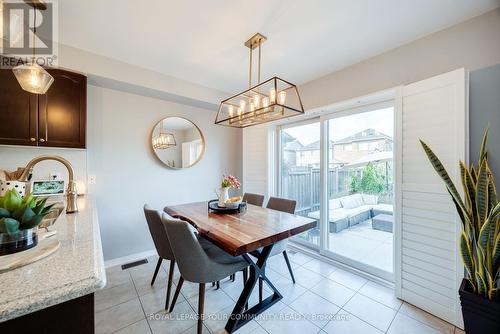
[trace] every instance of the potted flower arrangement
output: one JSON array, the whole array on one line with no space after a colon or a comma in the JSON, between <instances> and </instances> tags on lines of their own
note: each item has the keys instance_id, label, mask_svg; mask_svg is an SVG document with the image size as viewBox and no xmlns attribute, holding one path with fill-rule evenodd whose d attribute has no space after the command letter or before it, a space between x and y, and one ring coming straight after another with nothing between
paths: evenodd
<instances>
[{"instance_id":1,"label":"potted flower arrangement","mask_svg":"<svg viewBox=\"0 0 500 334\"><path fill-rule=\"evenodd\" d=\"M427 144L421 141L424 150L433 167L444 182L447 189L452 198L462 223L462 230L459 245L461 255L466 271L466 276L463 280L459 290L465 330L468 334L477 334L500 333L500 204L498 200L493 176L488 163L488 155L485 149L488 131L486 129L480 151L478 166L466 166L464 162L460 162L461 179L464 195L463 200L440 161Z\"/></svg>"},{"instance_id":2,"label":"potted flower arrangement","mask_svg":"<svg viewBox=\"0 0 500 334\"><path fill-rule=\"evenodd\" d=\"M223 175L223 178L220 185L220 188L216 189L216 193L218 197L218 203L219 207L225 207L225 203L229 198L229 189L231 188L240 189L241 185L240 181L234 176L232 175Z\"/></svg>"},{"instance_id":3,"label":"potted flower arrangement","mask_svg":"<svg viewBox=\"0 0 500 334\"><path fill-rule=\"evenodd\" d=\"M14 253L29 249L36 246L38 242L36 230L38 225L42 222L43 217L49 213L53 205L45 205L48 198L36 198L30 193L22 197L16 190L12 189L6 192L4 196L0 197L0 255L5 255Z\"/></svg>"}]
</instances>

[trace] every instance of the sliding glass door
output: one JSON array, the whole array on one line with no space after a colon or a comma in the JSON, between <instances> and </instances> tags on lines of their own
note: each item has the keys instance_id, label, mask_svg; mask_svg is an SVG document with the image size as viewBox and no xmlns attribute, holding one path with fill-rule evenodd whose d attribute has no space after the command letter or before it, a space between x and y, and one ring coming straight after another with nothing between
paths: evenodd
<instances>
[{"instance_id":1,"label":"sliding glass door","mask_svg":"<svg viewBox=\"0 0 500 334\"><path fill-rule=\"evenodd\" d=\"M279 189L280 196L297 200L297 214L313 218L318 220L318 228L300 235L296 240L319 249L321 253L332 258L376 275L391 279L393 270L393 183L394 107L387 106L361 108L353 111L332 114L304 123L291 124L280 129L280 147L279 162L280 166Z\"/></svg>"},{"instance_id":2,"label":"sliding glass door","mask_svg":"<svg viewBox=\"0 0 500 334\"><path fill-rule=\"evenodd\" d=\"M319 119L308 122L296 124L288 127L283 127L280 132L280 196L287 198L297 200L296 214L308 217L313 217L319 220L320 200L320 124ZM319 223L317 228L308 231L298 236L297 241L305 243L311 246L319 247L320 243Z\"/></svg>"}]
</instances>

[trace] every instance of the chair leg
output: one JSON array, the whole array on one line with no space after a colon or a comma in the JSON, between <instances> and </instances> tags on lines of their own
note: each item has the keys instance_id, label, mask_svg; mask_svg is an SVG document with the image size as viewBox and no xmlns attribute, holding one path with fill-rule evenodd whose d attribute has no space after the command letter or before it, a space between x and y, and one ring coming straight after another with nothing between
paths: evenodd
<instances>
[{"instance_id":1,"label":"chair leg","mask_svg":"<svg viewBox=\"0 0 500 334\"><path fill-rule=\"evenodd\" d=\"M175 259L170 261L169 274L167 288L167 292L165 306L165 310L168 310L171 292L172 283L174 274L175 263Z\"/></svg>"},{"instance_id":2,"label":"chair leg","mask_svg":"<svg viewBox=\"0 0 500 334\"><path fill-rule=\"evenodd\" d=\"M214 282L212 282L212 287L214 287L216 283Z\"/></svg>"},{"instance_id":3,"label":"chair leg","mask_svg":"<svg viewBox=\"0 0 500 334\"><path fill-rule=\"evenodd\" d=\"M198 311L198 317L197 332L198 334L202 334L203 330L204 310L205 289L205 283L200 283L199 286L199 290Z\"/></svg>"},{"instance_id":4,"label":"chair leg","mask_svg":"<svg viewBox=\"0 0 500 334\"><path fill-rule=\"evenodd\" d=\"M161 265L163 259L160 257L158 260L154 273L151 283L151 287L154 283L156 278Z\"/></svg>"},{"instance_id":5,"label":"chair leg","mask_svg":"<svg viewBox=\"0 0 500 334\"><path fill-rule=\"evenodd\" d=\"M294 276L289 259L288 258L286 250L284 252L283 250L283 255L288 268L290 274L293 282L295 284L296 282Z\"/></svg>"},{"instance_id":6,"label":"chair leg","mask_svg":"<svg viewBox=\"0 0 500 334\"><path fill-rule=\"evenodd\" d=\"M220 281L216 281L216 289L217 291L220 287Z\"/></svg>"},{"instance_id":7,"label":"chair leg","mask_svg":"<svg viewBox=\"0 0 500 334\"><path fill-rule=\"evenodd\" d=\"M230 277L231 281L234 282L235 280L235 274L232 274Z\"/></svg>"},{"instance_id":8,"label":"chair leg","mask_svg":"<svg viewBox=\"0 0 500 334\"><path fill-rule=\"evenodd\" d=\"M184 281L183 277L181 276L177 285L176 290L174 294L174 296L170 307L169 312L172 312L176 303L177 299L181 289L182 285Z\"/></svg>"}]
</instances>

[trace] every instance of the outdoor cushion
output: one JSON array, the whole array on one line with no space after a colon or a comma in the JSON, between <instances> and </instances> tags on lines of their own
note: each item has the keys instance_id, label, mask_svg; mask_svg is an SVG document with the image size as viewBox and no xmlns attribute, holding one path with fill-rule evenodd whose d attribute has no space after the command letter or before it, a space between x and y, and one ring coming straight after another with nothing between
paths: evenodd
<instances>
[{"instance_id":1,"label":"outdoor cushion","mask_svg":"<svg viewBox=\"0 0 500 334\"><path fill-rule=\"evenodd\" d=\"M336 210L330 210L329 217L329 221L332 222L338 221L343 219L347 218L347 214L341 211L343 211L342 209L338 209ZM320 212L319 210L317 211L311 212L307 215L311 218L316 219L320 219Z\"/></svg>"},{"instance_id":2,"label":"outdoor cushion","mask_svg":"<svg viewBox=\"0 0 500 334\"><path fill-rule=\"evenodd\" d=\"M369 205L376 205L378 202L378 196L374 195L366 194L362 194L362 196L364 204Z\"/></svg>"},{"instance_id":3,"label":"outdoor cushion","mask_svg":"<svg viewBox=\"0 0 500 334\"><path fill-rule=\"evenodd\" d=\"M339 198L341 203L343 208L347 209L351 209L359 207L363 205L364 205L363 199L361 195L362 194L356 194L347 196Z\"/></svg>"},{"instance_id":4,"label":"outdoor cushion","mask_svg":"<svg viewBox=\"0 0 500 334\"><path fill-rule=\"evenodd\" d=\"M355 208L348 209L344 209L343 212L344 213L350 218L370 211L372 208L372 206L368 205L362 205Z\"/></svg>"},{"instance_id":5,"label":"outdoor cushion","mask_svg":"<svg viewBox=\"0 0 500 334\"><path fill-rule=\"evenodd\" d=\"M342 205L339 199L330 199L329 202L329 210L338 209L342 208Z\"/></svg>"},{"instance_id":6,"label":"outdoor cushion","mask_svg":"<svg viewBox=\"0 0 500 334\"><path fill-rule=\"evenodd\" d=\"M376 212L377 214L381 213L385 213L392 214L393 212L393 205L391 204L375 204L377 205L372 205L372 209L375 211L374 216L376 215L375 213Z\"/></svg>"}]
</instances>

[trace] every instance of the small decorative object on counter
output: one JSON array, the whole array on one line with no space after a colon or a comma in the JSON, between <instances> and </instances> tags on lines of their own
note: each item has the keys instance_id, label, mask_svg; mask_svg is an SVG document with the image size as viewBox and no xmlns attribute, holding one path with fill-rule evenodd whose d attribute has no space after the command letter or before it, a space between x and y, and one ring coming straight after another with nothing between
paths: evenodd
<instances>
[{"instance_id":1,"label":"small decorative object on counter","mask_svg":"<svg viewBox=\"0 0 500 334\"><path fill-rule=\"evenodd\" d=\"M0 196L4 196L9 190L14 190L19 193L20 196L24 196L26 191L27 182L6 180L0 180Z\"/></svg>"},{"instance_id":2,"label":"small decorative object on counter","mask_svg":"<svg viewBox=\"0 0 500 334\"><path fill-rule=\"evenodd\" d=\"M225 207L225 203L229 198L229 189L231 188L240 189L241 185L239 180L235 177L232 175L224 175L221 184L220 188L216 189L215 191L218 197L218 203L219 207Z\"/></svg>"},{"instance_id":3,"label":"small decorative object on counter","mask_svg":"<svg viewBox=\"0 0 500 334\"><path fill-rule=\"evenodd\" d=\"M38 242L37 233L38 226L42 221L43 217L49 213L53 205L45 205L48 198L36 198L30 193L22 197L15 189L10 189L4 196L0 197L0 256L14 253L26 250L36 246Z\"/></svg>"},{"instance_id":4,"label":"small decorative object on counter","mask_svg":"<svg viewBox=\"0 0 500 334\"><path fill-rule=\"evenodd\" d=\"M244 213L246 211L247 207L247 202L240 202L237 206L229 207L221 207L218 205L218 201L219 200L215 199L214 200L210 200L208 203L208 211L210 212L214 212L222 214Z\"/></svg>"}]
</instances>

